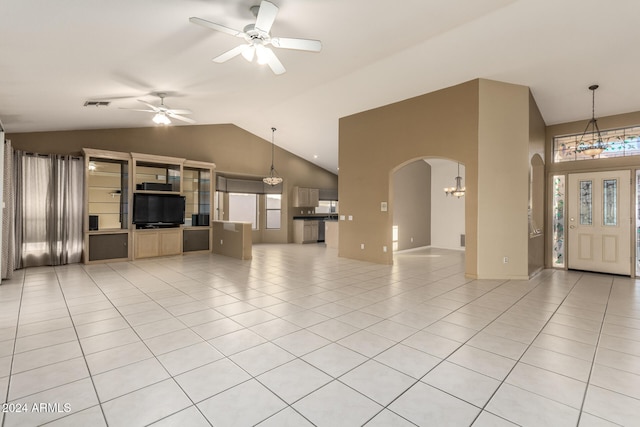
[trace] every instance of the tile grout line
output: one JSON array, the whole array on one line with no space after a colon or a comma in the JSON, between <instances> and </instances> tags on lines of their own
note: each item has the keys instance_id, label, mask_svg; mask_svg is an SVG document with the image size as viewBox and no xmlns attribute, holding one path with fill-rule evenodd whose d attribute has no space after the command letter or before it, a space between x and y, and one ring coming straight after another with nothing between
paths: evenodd
<instances>
[{"instance_id":1,"label":"tile grout line","mask_svg":"<svg viewBox=\"0 0 640 427\"><path fill-rule=\"evenodd\" d=\"M22 281L18 309L16 315L16 330L14 334L14 339L12 352L11 357L11 361L7 384L7 388L4 401L9 404L9 396L13 374L13 366L15 358L15 352L17 344L19 327L20 315L22 309L22 305L24 294L24 290L26 278L26 271L25 274L22 274ZM3 416L1 426L4 427L6 422L7 416L6 412Z\"/></svg>"},{"instance_id":2,"label":"tile grout line","mask_svg":"<svg viewBox=\"0 0 640 427\"><path fill-rule=\"evenodd\" d=\"M73 326L74 332L76 336L76 341L81 352L83 360L87 370L98 404L104 421L108 426L108 422L101 403L94 380L94 379L87 361L86 356L84 349L81 344L79 336L77 330L75 322L68 304L64 289L61 283L61 279L55 266L53 267L56 278L56 281L61 292L68 314ZM96 285L92 278L87 274L87 275L93 284ZM72 415L73 414L68 415L63 417L57 419L62 419ZM83 268L82 271L86 274ZM75 414L79 412L74 412Z\"/></svg>"},{"instance_id":3,"label":"tile grout line","mask_svg":"<svg viewBox=\"0 0 640 427\"><path fill-rule=\"evenodd\" d=\"M577 421L576 426L579 426L587 396L591 379L596 361L597 356L599 349L599 345L603 330L607 312L608 307L615 282L612 277L608 295L607 296L607 302L605 306L599 331L591 364L585 387Z\"/></svg>"},{"instance_id":4,"label":"tile grout line","mask_svg":"<svg viewBox=\"0 0 640 427\"><path fill-rule=\"evenodd\" d=\"M504 310L500 315L490 322L461 344L446 357L442 359L439 363L432 368L425 374L421 377L410 387L398 396L384 408L392 411L388 407L405 393L412 387L419 382L440 365L450 356L476 336L489 326L499 319L503 315L505 314L507 310L515 306L519 302L525 298L532 292L544 283L542 281L527 292L518 299L512 303L509 308ZM505 376L496 389L491 395L483 407L478 409L481 411L475 417L471 424L476 421L482 412L485 411L486 406L490 401L500 387L505 381L508 376L515 367L519 361L522 357L522 354L519 359L515 362L513 366ZM465 304L461 308L468 305L497 288L509 282L509 280L503 282L499 285L495 287L491 290L486 292L485 294L481 295ZM579 280L575 282L571 289L563 299L563 302L576 285ZM484 374L454 363L455 362L449 362L482 375ZM437 389L447 394L460 400L464 401L464 400L447 392L443 390ZM545 324L540 330L536 336L537 337L541 332L550 320L552 316L550 316L549 320ZM523 353L524 354L531 345L535 339L529 344ZM562 303L560 303L554 312L555 313ZM486 350L482 350L493 354L497 354ZM549 275L552 276L555 272Z\"/></svg>"},{"instance_id":5,"label":"tile grout line","mask_svg":"<svg viewBox=\"0 0 640 427\"><path fill-rule=\"evenodd\" d=\"M83 266L82 269L87 276L91 277L92 281L123 319L129 326L134 334L139 338L141 342L154 357L146 359L145 360L155 359L166 373L169 378L152 383L143 387L113 398L104 402L105 403L133 393L153 385L158 384L169 379L171 379L208 423L212 425L197 405L185 391L176 379L167 369L158 358L158 356L149 348L147 344L127 319L113 303L112 301L97 284ZM132 282L114 269L107 263L109 268L153 301L157 303L153 298L149 297L147 293L142 290ZM105 421L108 426L108 421L103 409L103 402L100 401L100 398L94 383L96 395ZM167 415L159 419L152 421L152 424L176 414L189 408L183 408L175 412ZM120 367L114 368L104 372L109 372L139 362L132 362ZM166 311L174 318L173 314L167 311L166 308L158 304L164 311ZM172 285L160 279L157 279L175 289ZM93 376L87 363L87 368L93 381ZM78 342L80 343L79 337Z\"/></svg>"},{"instance_id":6,"label":"tile grout line","mask_svg":"<svg viewBox=\"0 0 640 427\"><path fill-rule=\"evenodd\" d=\"M521 355L516 361L509 371L500 382L500 384L482 407L480 413L476 417L473 422L475 422L482 412L486 411L505 420L505 418L486 410L486 408L502 385L506 383L506 380L519 363L526 363L521 361L521 360L525 353L532 347L534 342L540 335L544 329L551 321L551 320L573 291L581 280L584 278L584 274L580 272L580 276L574 283L553 312L549 318L540 329L539 331ZM540 397L554 401L554 400L544 396ZM525 391L538 395L538 394L526 390ZM513 422L510 419L506 421Z\"/></svg>"}]
</instances>

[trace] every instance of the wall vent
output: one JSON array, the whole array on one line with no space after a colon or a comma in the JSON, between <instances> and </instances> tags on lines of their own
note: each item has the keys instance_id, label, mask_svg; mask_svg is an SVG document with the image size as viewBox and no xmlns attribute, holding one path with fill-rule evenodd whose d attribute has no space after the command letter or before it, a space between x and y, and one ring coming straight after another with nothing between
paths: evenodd
<instances>
[{"instance_id":1,"label":"wall vent","mask_svg":"<svg viewBox=\"0 0 640 427\"><path fill-rule=\"evenodd\" d=\"M465 247L466 240L466 236L465 234L461 234L460 237L460 247Z\"/></svg>"},{"instance_id":2,"label":"wall vent","mask_svg":"<svg viewBox=\"0 0 640 427\"><path fill-rule=\"evenodd\" d=\"M110 105L110 102L108 101L85 101L84 106L87 107L106 107Z\"/></svg>"}]
</instances>

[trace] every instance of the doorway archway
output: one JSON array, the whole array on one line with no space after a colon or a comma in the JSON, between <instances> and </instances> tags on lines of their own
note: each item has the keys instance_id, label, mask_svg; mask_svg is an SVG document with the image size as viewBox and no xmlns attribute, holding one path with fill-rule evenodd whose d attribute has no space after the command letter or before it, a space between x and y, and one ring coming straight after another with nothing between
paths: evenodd
<instances>
[{"instance_id":1,"label":"doorway archway","mask_svg":"<svg viewBox=\"0 0 640 427\"><path fill-rule=\"evenodd\" d=\"M429 246L435 248L461 250L465 250L465 198L445 194L444 189L455 186L455 178L460 174L464 186L465 172L464 165L450 159L438 158L420 158L405 163L394 170L391 177L392 225L392 247L394 251L412 249Z\"/></svg>"}]
</instances>

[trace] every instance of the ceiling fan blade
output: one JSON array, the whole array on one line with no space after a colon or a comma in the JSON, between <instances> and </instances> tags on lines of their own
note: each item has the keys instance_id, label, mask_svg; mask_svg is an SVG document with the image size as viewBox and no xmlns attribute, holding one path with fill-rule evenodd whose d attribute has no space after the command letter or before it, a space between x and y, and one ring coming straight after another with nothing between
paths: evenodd
<instances>
[{"instance_id":1,"label":"ceiling fan blade","mask_svg":"<svg viewBox=\"0 0 640 427\"><path fill-rule=\"evenodd\" d=\"M292 49L315 52L319 52L322 47L321 41L317 40L306 39L288 38L280 38L276 37L271 39L271 44L278 48Z\"/></svg>"},{"instance_id":2,"label":"ceiling fan blade","mask_svg":"<svg viewBox=\"0 0 640 427\"><path fill-rule=\"evenodd\" d=\"M158 111L146 109L140 109L126 108L120 107L120 109L122 109L132 111L147 112L151 113L155 113Z\"/></svg>"},{"instance_id":3,"label":"ceiling fan blade","mask_svg":"<svg viewBox=\"0 0 640 427\"><path fill-rule=\"evenodd\" d=\"M175 119L183 121L191 124L196 123L196 121L190 118L184 117L176 114L172 112L168 112L167 115L172 118Z\"/></svg>"},{"instance_id":4,"label":"ceiling fan blade","mask_svg":"<svg viewBox=\"0 0 640 427\"><path fill-rule=\"evenodd\" d=\"M244 37L244 32L239 30L235 30L200 18L192 17L188 19L192 23L211 29L218 31L237 37Z\"/></svg>"},{"instance_id":5,"label":"ceiling fan blade","mask_svg":"<svg viewBox=\"0 0 640 427\"><path fill-rule=\"evenodd\" d=\"M283 74L286 70L273 51L269 48L265 48L263 53L265 62L267 63L273 72L277 75Z\"/></svg>"},{"instance_id":6,"label":"ceiling fan blade","mask_svg":"<svg viewBox=\"0 0 640 427\"><path fill-rule=\"evenodd\" d=\"M269 1L263 0L260 5L257 17L256 19L255 28L268 34L269 33L274 22L278 11L278 7Z\"/></svg>"},{"instance_id":7,"label":"ceiling fan blade","mask_svg":"<svg viewBox=\"0 0 640 427\"><path fill-rule=\"evenodd\" d=\"M242 53L247 49L251 47L250 46L246 44L242 44L214 58L213 61L217 63L222 63L227 61Z\"/></svg>"},{"instance_id":8,"label":"ceiling fan blade","mask_svg":"<svg viewBox=\"0 0 640 427\"><path fill-rule=\"evenodd\" d=\"M173 109L169 108L167 111L167 113L176 114L192 114L192 111L187 109Z\"/></svg>"},{"instance_id":9,"label":"ceiling fan blade","mask_svg":"<svg viewBox=\"0 0 640 427\"><path fill-rule=\"evenodd\" d=\"M159 109L158 107L148 103L145 101L138 99L138 101L146 105L151 108L153 112L157 112L160 111L160 107Z\"/></svg>"}]
</instances>

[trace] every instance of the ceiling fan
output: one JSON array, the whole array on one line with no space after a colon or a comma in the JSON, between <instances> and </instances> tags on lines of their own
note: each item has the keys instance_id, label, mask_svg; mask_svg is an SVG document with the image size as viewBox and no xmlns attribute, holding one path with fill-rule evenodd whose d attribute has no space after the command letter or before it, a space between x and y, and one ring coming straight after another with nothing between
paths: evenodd
<instances>
[{"instance_id":1,"label":"ceiling fan","mask_svg":"<svg viewBox=\"0 0 640 427\"><path fill-rule=\"evenodd\" d=\"M233 29L196 17L191 17L190 22L240 38L245 39L246 43L238 46L214 58L213 62L223 63L241 54L247 61L252 62L255 56L259 64L267 64L276 75L283 74L286 70L269 45L279 48L316 52L320 51L322 47L321 41L316 40L292 38L271 37L270 31L278 12L278 7L269 1L263 0L259 6L254 6L250 8L256 17L256 23L245 26L242 31Z\"/></svg>"},{"instance_id":2,"label":"ceiling fan","mask_svg":"<svg viewBox=\"0 0 640 427\"><path fill-rule=\"evenodd\" d=\"M167 125L171 123L170 117L171 118L183 121L191 124L196 123L193 119L181 116L184 114L192 114L191 110L181 109L172 109L164 104L164 98L166 97L166 93L159 93L155 94L162 100L159 106L155 106L139 99L137 100L150 108L148 109L141 109L121 108L128 110L154 113L153 122L157 124Z\"/></svg>"}]
</instances>

